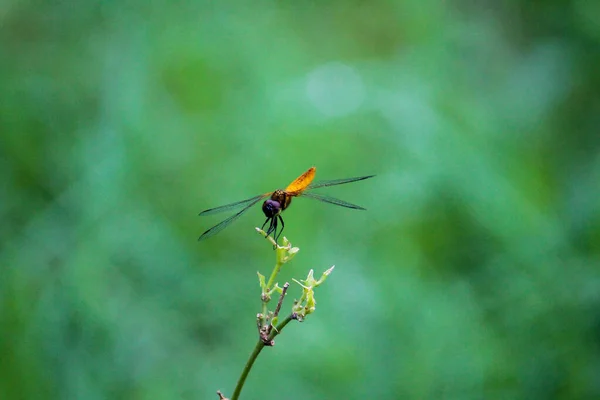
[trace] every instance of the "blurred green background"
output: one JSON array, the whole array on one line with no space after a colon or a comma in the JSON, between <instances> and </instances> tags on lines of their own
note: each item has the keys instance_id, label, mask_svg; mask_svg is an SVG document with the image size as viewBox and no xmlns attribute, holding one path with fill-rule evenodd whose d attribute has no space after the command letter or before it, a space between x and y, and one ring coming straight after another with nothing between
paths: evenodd
<instances>
[{"instance_id":1,"label":"blurred green background","mask_svg":"<svg viewBox=\"0 0 600 400\"><path fill-rule=\"evenodd\" d=\"M248 399L577 399L600 397L600 1L403 1L259 2L32 1L3 0L0 5L0 399L216 399L217 388L229 396L256 340L255 314L261 310L256 272L269 273L275 260L271 246L252 230L264 220L259 205L219 235L200 243L195 239L221 217L197 217L199 211L284 186L312 165L318 166L317 180L376 174L374 179L321 191L369 208L365 213L298 198L285 213L285 234L301 251L283 272L279 283L336 265L334 273L317 292L317 311L302 324L292 323L259 358L241 397ZM300 291L294 283L285 309Z\"/></svg>"}]
</instances>

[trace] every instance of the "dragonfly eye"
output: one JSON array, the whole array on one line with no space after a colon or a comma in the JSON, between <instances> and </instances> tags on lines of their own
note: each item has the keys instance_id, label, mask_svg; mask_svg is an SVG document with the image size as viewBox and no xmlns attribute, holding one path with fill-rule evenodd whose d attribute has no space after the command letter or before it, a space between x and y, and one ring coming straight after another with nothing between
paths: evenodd
<instances>
[{"instance_id":1,"label":"dragonfly eye","mask_svg":"<svg viewBox=\"0 0 600 400\"><path fill-rule=\"evenodd\" d=\"M280 203L274 200L269 199L264 202L262 208L263 212L267 218L271 218L278 214L281 211L281 207Z\"/></svg>"}]
</instances>

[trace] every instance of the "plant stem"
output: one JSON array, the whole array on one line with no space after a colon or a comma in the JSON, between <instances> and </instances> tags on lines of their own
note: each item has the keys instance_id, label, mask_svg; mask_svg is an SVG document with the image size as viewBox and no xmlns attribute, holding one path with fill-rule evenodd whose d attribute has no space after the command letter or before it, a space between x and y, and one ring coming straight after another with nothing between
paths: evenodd
<instances>
[{"instance_id":1,"label":"plant stem","mask_svg":"<svg viewBox=\"0 0 600 400\"><path fill-rule=\"evenodd\" d=\"M238 381L236 387L232 396L231 400L238 400L242 389L248 375L256 359L261 351L266 345L259 339L246 364Z\"/></svg>"},{"instance_id":2,"label":"plant stem","mask_svg":"<svg viewBox=\"0 0 600 400\"><path fill-rule=\"evenodd\" d=\"M233 394L230 400L238 400L242 389L248 375L253 365L261 351L265 347L265 343L259 339L245 366L239 379L237 383ZM295 314L293 313L286 317L282 322L278 324L276 328L272 330L269 336L269 340L273 340L280 332L291 320L295 319Z\"/></svg>"},{"instance_id":3,"label":"plant stem","mask_svg":"<svg viewBox=\"0 0 600 400\"><path fill-rule=\"evenodd\" d=\"M269 340L273 340L281 331L291 320L296 319L296 313L293 313L289 315L272 330L269 336Z\"/></svg>"},{"instance_id":4,"label":"plant stem","mask_svg":"<svg viewBox=\"0 0 600 400\"><path fill-rule=\"evenodd\" d=\"M261 314L260 323L260 328L262 328L267 322L267 313L268 315L267 301L262 300Z\"/></svg>"},{"instance_id":5,"label":"plant stem","mask_svg":"<svg viewBox=\"0 0 600 400\"><path fill-rule=\"evenodd\" d=\"M273 318L277 318L279 314L282 304L286 294L289 287L289 283L287 281L284 285L276 307L273 316Z\"/></svg>"},{"instance_id":6,"label":"plant stem","mask_svg":"<svg viewBox=\"0 0 600 400\"><path fill-rule=\"evenodd\" d=\"M280 271L283 264L284 263L277 262L272 272L266 285L267 292L270 291L278 274Z\"/></svg>"}]
</instances>

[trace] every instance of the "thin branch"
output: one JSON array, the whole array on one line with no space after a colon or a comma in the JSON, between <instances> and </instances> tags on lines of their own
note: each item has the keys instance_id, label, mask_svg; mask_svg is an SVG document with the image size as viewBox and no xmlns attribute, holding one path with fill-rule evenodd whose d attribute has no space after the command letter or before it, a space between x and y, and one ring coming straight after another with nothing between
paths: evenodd
<instances>
[{"instance_id":1,"label":"thin branch","mask_svg":"<svg viewBox=\"0 0 600 400\"><path fill-rule=\"evenodd\" d=\"M279 262L277 262L267 282L266 287L267 292L270 291L273 286L275 282L275 280L281 269L283 265L283 263Z\"/></svg>"},{"instance_id":2,"label":"thin branch","mask_svg":"<svg viewBox=\"0 0 600 400\"><path fill-rule=\"evenodd\" d=\"M274 312L273 318L276 318L278 315L280 311L282 304L284 298L289 287L290 286L288 282L286 282L283 287L282 290L282 292L279 298L276 308Z\"/></svg>"},{"instance_id":3,"label":"thin branch","mask_svg":"<svg viewBox=\"0 0 600 400\"><path fill-rule=\"evenodd\" d=\"M266 346L261 337L258 341L245 366L239 379L237 383L233 394L230 400L238 400L242 389L249 373L252 367L258 356L262 350ZM273 340L290 321L297 319L297 313L292 313L286 317L283 321L278 324L276 328L272 330L266 339L272 346Z\"/></svg>"},{"instance_id":4,"label":"thin branch","mask_svg":"<svg viewBox=\"0 0 600 400\"><path fill-rule=\"evenodd\" d=\"M272 330L269 336L270 341L273 342L273 340L289 322L297 319L297 313L293 313L289 315Z\"/></svg>"},{"instance_id":5,"label":"thin branch","mask_svg":"<svg viewBox=\"0 0 600 400\"><path fill-rule=\"evenodd\" d=\"M256 345L247 362L237 383L233 394L231 400L238 400L240 394L247 377L253 365L261 351L265 346L262 340L258 340Z\"/></svg>"},{"instance_id":6,"label":"thin branch","mask_svg":"<svg viewBox=\"0 0 600 400\"><path fill-rule=\"evenodd\" d=\"M273 346L274 342L270 336L271 332L273 329L272 321L278 316L284 299L290 283L286 282L283 287L275 310L271 318L267 318L264 325L259 325L259 336L262 342L267 346Z\"/></svg>"}]
</instances>

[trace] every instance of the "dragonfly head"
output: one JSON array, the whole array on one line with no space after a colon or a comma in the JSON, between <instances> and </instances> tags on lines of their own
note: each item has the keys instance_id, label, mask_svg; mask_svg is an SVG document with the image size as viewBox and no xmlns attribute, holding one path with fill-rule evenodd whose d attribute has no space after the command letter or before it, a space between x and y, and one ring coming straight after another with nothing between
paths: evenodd
<instances>
[{"instance_id":1,"label":"dragonfly head","mask_svg":"<svg viewBox=\"0 0 600 400\"><path fill-rule=\"evenodd\" d=\"M279 214L282 210L281 203L275 200L269 199L263 203L262 208L263 212L267 218L272 218Z\"/></svg>"}]
</instances>

